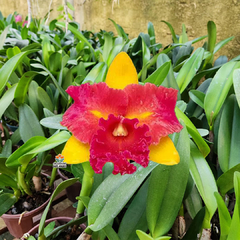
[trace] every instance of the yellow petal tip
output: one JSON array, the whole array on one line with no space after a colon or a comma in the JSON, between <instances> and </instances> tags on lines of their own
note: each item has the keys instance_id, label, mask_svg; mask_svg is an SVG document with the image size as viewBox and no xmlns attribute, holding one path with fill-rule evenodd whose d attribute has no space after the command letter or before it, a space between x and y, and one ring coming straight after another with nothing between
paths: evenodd
<instances>
[{"instance_id":1,"label":"yellow petal tip","mask_svg":"<svg viewBox=\"0 0 240 240\"><path fill-rule=\"evenodd\" d=\"M171 139L167 136L162 138L161 139L158 145L151 145L149 149L150 149L150 155L149 153L150 159L150 160L160 164L169 165L174 165L179 163L180 161L180 157Z\"/></svg>"},{"instance_id":2,"label":"yellow petal tip","mask_svg":"<svg viewBox=\"0 0 240 240\"><path fill-rule=\"evenodd\" d=\"M133 63L131 59L128 55L128 54L124 52L120 52L114 59L109 68L106 78L106 83L109 87L117 89L124 89L127 85L132 84L138 84L138 77L137 72Z\"/></svg>"},{"instance_id":3,"label":"yellow petal tip","mask_svg":"<svg viewBox=\"0 0 240 240\"><path fill-rule=\"evenodd\" d=\"M67 142L62 152L62 154L64 157L64 162L66 162L68 164L76 164L84 162L89 161L90 155L90 151L89 153L90 148L88 144L85 144L76 139L74 136L71 136Z\"/></svg>"}]
</instances>

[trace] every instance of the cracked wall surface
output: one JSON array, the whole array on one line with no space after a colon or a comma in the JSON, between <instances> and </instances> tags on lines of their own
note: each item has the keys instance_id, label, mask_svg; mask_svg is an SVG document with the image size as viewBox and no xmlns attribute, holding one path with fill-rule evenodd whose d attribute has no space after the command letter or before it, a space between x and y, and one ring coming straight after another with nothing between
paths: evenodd
<instances>
[{"instance_id":1,"label":"cracked wall surface","mask_svg":"<svg viewBox=\"0 0 240 240\"><path fill-rule=\"evenodd\" d=\"M98 31L102 29L116 32L113 24L108 18L112 19L117 23L121 25L125 31L129 34L130 38L135 37L141 32L147 32L147 25L150 20L154 24L157 41L162 43L165 46L171 42L171 35L168 28L161 20L169 21L174 28L177 34L181 34L182 22L186 25L188 35L190 40L207 34L207 23L210 19L215 22L217 27L217 42L222 40L231 36L235 36L234 40L219 51L218 55L227 55L230 59L240 54L240 0L150 0L119 0L120 5L115 4L112 12L112 3L107 0L71 0L75 8L75 20L79 22L82 30ZM25 16L27 13L27 7L26 0L1 0L0 9L5 16L10 13L16 11ZM38 16L43 17L48 11L50 0L32 0ZM55 10L51 12L50 18L52 19L60 14L56 10L57 6L62 4L62 0L53 0L52 7ZM204 42L203 40L195 46L201 46Z\"/></svg>"}]
</instances>

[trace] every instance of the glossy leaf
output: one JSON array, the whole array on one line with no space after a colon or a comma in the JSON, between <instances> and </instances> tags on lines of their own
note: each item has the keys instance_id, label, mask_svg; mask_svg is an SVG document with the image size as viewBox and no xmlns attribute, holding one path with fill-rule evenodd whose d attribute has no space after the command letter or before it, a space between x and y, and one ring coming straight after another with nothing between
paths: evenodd
<instances>
[{"instance_id":1,"label":"glossy leaf","mask_svg":"<svg viewBox=\"0 0 240 240\"><path fill-rule=\"evenodd\" d=\"M126 40L128 40L128 38L127 34L126 34L121 26L117 24L116 23L115 21L109 18L109 19L114 25L117 31L118 35Z\"/></svg>"},{"instance_id":2,"label":"glossy leaf","mask_svg":"<svg viewBox=\"0 0 240 240\"><path fill-rule=\"evenodd\" d=\"M0 157L3 158L7 158L11 155L12 151L12 142L9 138L5 143L0 154Z\"/></svg>"},{"instance_id":3,"label":"glossy leaf","mask_svg":"<svg viewBox=\"0 0 240 240\"><path fill-rule=\"evenodd\" d=\"M222 111L219 128L218 137L218 158L220 166L223 172L225 172L236 165L240 163L239 159L240 151L239 145L240 143L240 124L239 126L240 118L240 111L235 95L230 95L227 99Z\"/></svg>"},{"instance_id":4,"label":"glossy leaf","mask_svg":"<svg viewBox=\"0 0 240 240\"><path fill-rule=\"evenodd\" d=\"M236 96L237 101L240 108L240 69L236 69L235 71L234 69L233 76L233 81L234 89Z\"/></svg>"},{"instance_id":5,"label":"glossy leaf","mask_svg":"<svg viewBox=\"0 0 240 240\"><path fill-rule=\"evenodd\" d=\"M196 90L191 90L189 93L190 98L197 104L201 107L204 108L204 102L205 94L203 92Z\"/></svg>"},{"instance_id":6,"label":"glossy leaf","mask_svg":"<svg viewBox=\"0 0 240 240\"><path fill-rule=\"evenodd\" d=\"M78 39L82 41L88 46L91 51L93 55L93 60L94 62L97 58L96 52L95 51L93 47L92 46L80 31L75 28L71 25L69 23L68 28ZM63 22L56 22L55 24L57 25L55 26L62 27L64 28L65 27L65 23Z\"/></svg>"},{"instance_id":7,"label":"glossy leaf","mask_svg":"<svg viewBox=\"0 0 240 240\"><path fill-rule=\"evenodd\" d=\"M229 212L221 195L217 192L214 193L217 202L218 208L218 212L220 223L220 240L226 240L229 233L230 228L231 224L231 220L232 220Z\"/></svg>"},{"instance_id":8,"label":"glossy leaf","mask_svg":"<svg viewBox=\"0 0 240 240\"><path fill-rule=\"evenodd\" d=\"M113 46L113 37L108 33L104 33L104 38L103 53L103 58L104 62L106 62L109 56L111 50Z\"/></svg>"},{"instance_id":9,"label":"glossy leaf","mask_svg":"<svg viewBox=\"0 0 240 240\"><path fill-rule=\"evenodd\" d=\"M79 180L77 178L73 178L64 181L60 183L54 191L51 197L49 202L44 211L41 218L38 230L39 236L42 236L44 233L44 227L48 212L53 200L54 200L57 195L65 189L70 186L74 184L74 183Z\"/></svg>"},{"instance_id":10,"label":"glossy leaf","mask_svg":"<svg viewBox=\"0 0 240 240\"><path fill-rule=\"evenodd\" d=\"M209 153L210 151L210 149L208 145L201 136L200 134L194 125L190 120L181 110L176 107L175 110L176 114L178 118L183 120L186 126L189 133L190 134L197 145L199 149L205 158Z\"/></svg>"},{"instance_id":11,"label":"glossy leaf","mask_svg":"<svg viewBox=\"0 0 240 240\"><path fill-rule=\"evenodd\" d=\"M28 50L30 51L23 52L16 55L9 59L3 66L0 70L0 77L1 75L0 84L0 91L4 88L11 75L15 70L18 66L25 56L31 53L38 51L39 50Z\"/></svg>"},{"instance_id":12,"label":"glossy leaf","mask_svg":"<svg viewBox=\"0 0 240 240\"><path fill-rule=\"evenodd\" d=\"M240 62L229 62L225 64L217 71L217 72L212 80L205 97L204 106L204 110L205 108L206 115L210 128L212 128L214 121L222 106L232 85L233 81L233 72L235 69L240 67Z\"/></svg>"},{"instance_id":13,"label":"glossy leaf","mask_svg":"<svg viewBox=\"0 0 240 240\"><path fill-rule=\"evenodd\" d=\"M150 179L147 202L147 218L149 230L151 235L154 239L161 236L165 234L169 231L173 224L179 211L182 202L188 179L189 168L190 154L190 149L188 133L185 126L184 129L178 134L175 133L173 136L173 141L180 156L180 163L176 165L170 166L163 165L159 164L152 172ZM155 184L160 183L162 184Z\"/></svg>"},{"instance_id":14,"label":"glossy leaf","mask_svg":"<svg viewBox=\"0 0 240 240\"><path fill-rule=\"evenodd\" d=\"M185 202L184 202L189 215L193 220L202 207L202 200L197 189L196 188L195 183L192 188L192 190L189 195L185 200Z\"/></svg>"},{"instance_id":15,"label":"glossy leaf","mask_svg":"<svg viewBox=\"0 0 240 240\"><path fill-rule=\"evenodd\" d=\"M236 171L240 172L240 162L239 164L231 168L220 176L217 180L217 184L219 191L221 194L223 196L234 187L233 184L233 180L234 174Z\"/></svg>"},{"instance_id":16,"label":"glossy leaf","mask_svg":"<svg viewBox=\"0 0 240 240\"><path fill-rule=\"evenodd\" d=\"M198 235L201 230L203 219L204 221L205 209L206 208L202 208L197 214L191 223L191 224L188 229L186 233L182 239L183 240L196 240L198 239Z\"/></svg>"},{"instance_id":17,"label":"glossy leaf","mask_svg":"<svg viewBox=\"0 0 240 240\"><path fill-rule=\"evenodd\" d=\"M0 212L0 216L8 211L17 201L18 200L14 194L8 193L3 193L5 194L0 194L0 207L1 205Z\"/></svg>"},{"instance_id":18,"label":"glossy leaf","mask_svg":"<svg viewBox=\"0 0 240 240\"><path fill-rule=\"evenodd\" d=\"M229 234L227 240L240 239L240 232L238 226L239 228L240 222L240 174L239 172L235 172L234 175L234 187L236 199L235 207L234 208L234 212L232 218L231 226L230 227Z\"/></svg>"},{"instance_id":19,"label":"glossy leaf","mask_svg":"<svg viewBox=\"0 0 240 240\"><path fill-rule=\"evenodd\" d=\"M1 119L3 114L4 114L5 111L9 106L12 102L13 101L15 92L17 85L15 85L13 86L5 92L3 96L0 99L0 119Z\"/></svg>"},{"instance_id":20,"label":"glossy leaf","mask_svg":"<svg viewBox=\"0 0 240 240\"><path fill-rule=\"evenodd\" d=\"M31 81L32 81L33 77L40 73L32 71L27 71L29 72L24 73L22 77L20 79L16 89L14 99L15 97L14 103L18 106L19 106L25 102L25 98Z\"/></svg>"},{"instance_id":21,"label":"glossy leaf","mask_svg":"<svg viewBox=\"0 0 240 240\"><path fill-rule=\"evenodd\" d=\"M37 88L39 89L37 89L39 101L42 103L43 107L51 111L52 112L54 111L54 107L52 102L48 94L47 93L43 88L39 87Z\"/></svg>"},{"instance_id":22,"label":"glossy leaf","mask_svg":"<svg viewBox=\"0 0 240 240\"><path fill-rule=\"evenodd\" d=\"M149 181L146 181L140 189L129 206L123 217L119 227L118 236L119 234L120 239L125 240L137 240L138 238L136 234L136 230L148 231L147 230L146 210L146 206L148 187Z\"/></svg>"},{"instance_id":23,"label":"glossy leaf","mask_svg":"<svg viewBox=\"0 0 240 240\"><path fill-rule=\"evenodd\" d=\"M8 25L4 30L4 32L3 30L0 36L0 49L2 49L6 39L9 29L11 26L12 25Z\"/></svg>"},{"instance_id":24,"label":"glossy leaf","mask_svg":"<svg viewBox=\"0 0 240 240\"><path fill-rule=\"evenodd\" d=\"M217 34L216 31L216 26L214 22L213 21L209 21L207 25L208 31L208 41L207 50L212 53L213 53L215 47Z\"/></svg>"},{"instance_id":25,"label":"glossy leaf","mask_svg":"<svg viewBox=\"0 0 240 240\"><path fill-rule=\"evenodd\" d=\"M166 24L167 24L167 25L169 28L171 32L173 40L174 43L178 43L178 39L177 38L174 30L171 24L165 21L160 21L163 22Z\"/></svg>"},{"instance_id":26,"label":"glossy leaf","mask_svg":"<svg viewBox=\"0 0 240 240\"><path fill-rule=\"evenodd\" d=\"M155 70L144 82L145 83L147 82L155 84L155 85L160 86L168 74L171 64L170 60L169 62L164 63L163 65Z\"/></svg>"},{"instance_id":27,"label":"glossy leaf","mask_svg":"<svg viewBox=\"0 0 240 240\"><path fill-rule=\"evenodd\" d=\"M34 136L44 136L44 133L38 119L33 111L27 104L24 104L19 107L19 129L22 140L25 142Z\"/></svg>"},{"instance_id":28,"label":"glossy leaf","mask_svg":"<svg viewBox=\"0 0 240 240\"><path fill-rule=\"evenodd\" d=\"M43 118L40 122L40 124L44 126L45 127L53 129L59 129L64 130L68 129L60 124L60 123L62 120L62 118L63 114L58 114L60 115L56 115L49 117Z\"/></svg>"},{"instance_id":29,"label":"glossy leaf","mask_svg":"<svg viewBox=\"0 0 240 240\"><path fill-rule=\"evenodd\" d=\"M107 226L103 228L103 231L106 235L109 240L120 240L120 239L117 234L114 230L110 225L107 225Z\"/></svg>"},{"instance_id":30,"label":"glossy leaf","mask_svg":"<svg viewBox=\"0 0 240 240\"><path fill-rule=\"evenodd\" d=\"M104 228L114 218L115 218L120 211L132 196L144 180L148 175L157 165L156 163L150 162L148 167L146 168L139 166L136 172L132 174L120 175L111 175L105 179L102 183L96 190L92 196L90 202L89 201L88 218L89 227L94 231L98 231Z\"/></svg>"},{"instance_id":31,"label":"glossy leaf","mask_svg":"<svg viewBox=\"0 0 240 240\"><path fill-rule=\"evenodd\" d=\"M212 217L216 210L217 206L216 200L213 193L217 191L217 186L212 172L208 164L205 159L202 155L201 153L193 142L190 143L191 147L191 155L190 168L190 172L200 194L206 206L206 211L203 228L210 228L210 222Z\"/></svg>"},{"instance_id":32,"label":"glossy leaf","mask_svg":"<svg viewBox=\"0 0 240 240\"><path fill-rule=\"evenodd\" d=\"M213 53L214 54L229 42L233 40L234 39L233 35L232 37L230 37L221 41L215 45Z\"/></svg>"},{"instance_id":33,"label":"glossy leaf","mask_svg":"<svg viewBox=\"0 0 240 240\"><path fill-rule=\"evenodd\" d=\"M202 48L198 48L192 55L184 64L179 73L176 80L177 82L181 93L185 90L188 85L192 80L199 68L202 62L204 53L204 49Z\"/></svg>"},{"instance_id":34,"label":"glossy leaf","mask_svg":"<svg viewBox=\"0 0 240 240\"><path fill-rule=\"evenodd\" d=\"M0 175L0 181L1 185L4 185L6 187L11 187L13 189L17 189L19 188L17 182L18 181L16 181L11 177L6 174L2 173Z\"/></svg>"}]
</instances>

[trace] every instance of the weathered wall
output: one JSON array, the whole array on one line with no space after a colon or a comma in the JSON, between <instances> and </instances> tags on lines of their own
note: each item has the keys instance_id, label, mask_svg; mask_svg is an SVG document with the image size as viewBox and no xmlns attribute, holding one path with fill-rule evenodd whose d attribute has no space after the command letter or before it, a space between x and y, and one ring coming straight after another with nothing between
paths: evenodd
<instances>
[{"instance_id":1,"label":"weathered wall","mask_svg":"<svg viewBox=\"0 0 240 240\"><path fill-rule=\"evenodd\" d=\"M219 54L225 54L231 58L240 54L240 0L119 0L121 6L114 5L114 12L112 12L112 3L107 0L71 0L75 7L75 20L79 22L82 29L97 31L101 29L111 31L115 31L113 24L107 18L111 18L123 27L126 32L132 37L136 36L141 32L147 32L147 24L150 20L154 24L157 40L165 45L171 42L171 35L169 30L165 24L160 21L163 20L170 22L173 26L177 34L181 34L181 25L185 22L190 39L207 34L207 21L212 20L217 24L217 42L231 36L235 36L235 39L221 50ZM5 16L10 13L16 11L23 15L27 15L27 0L0 0L0 9ZM32 0L36 16L43 17L48 11L50 0ZM55 9L62 4L62 0L52 0L52 7L54 10L50 16L51 20L59 14Z\"/></svg>"}]
</instances>

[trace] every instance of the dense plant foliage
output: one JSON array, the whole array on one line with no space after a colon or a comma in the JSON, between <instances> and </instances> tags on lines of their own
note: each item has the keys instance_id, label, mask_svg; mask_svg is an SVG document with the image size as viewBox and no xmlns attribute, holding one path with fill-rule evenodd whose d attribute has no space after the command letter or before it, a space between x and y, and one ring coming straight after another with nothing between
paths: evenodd
<instances>
[{"instance_id":1,"label":"dense plant foliage","mask_svg":"<svg viewBox=\"0 0 240 240\"><path fill-rule=\"evenodd\" d=\"M151 162L147 168L137 166L138 170L130 175L112 175L112 164L106 164L102 174L89 175L88 165L80 164L69 166L69 170L85 184L91 184L89 190L81 193L78 202L77 214L81 214L87 208L87 233L92 235L92 239L132 240L137 239L198 239L202 234L202 239L240 239L240 232L236 230L240 227L239 195L240 175L240 150L239 145L240 137L238 133L240 117L240 56L230 60L225 56L221 56L216 59L215 54L226 44L234 38L232 37L216 42L217 31L214 22L207 22L207 35L189 41L184 24L180 35L176 35L172 26L166 21L174 41L164 48L156 41L153 23L148 23L148 33L140 33L137 38L130 39L121 26L112 21L117 31L117 37L111 32L102 31L95 33L88 31L80 31L77 22L69 23L67 33L64 29L65 24L54 19L47 27L42 20L33 19L29 28L16 21L12 14L5 18L0 14L0 116L3 128L0 146L0 183L1 191L0 196L1 214L8 210L18 199L20 194L28 193L28 185L32 176L39 174L42 165L49 160L49 152L52 148L57 155L70 136L65 127L61 126L62 115L73 102L65 91L71 85L91 84L104 82L110 65L117 54L124 50L131 58L138 73L140 84L151 83L179 90L177 105L175 111L177 116L184 128L180 133L175 133L170 136L180 156L180 164L172 166L159 165ZM7 123L15 122L20 128L10 135ZM53 199L60 190L76 181L70 180L57 189ZM16 145L21 140L25 143L12 153L12 145ZM194 44L200 41L205 43L195 50ZM42 227L39 231L41 237L43 233Z\"/></svg>"}]
</instances>

